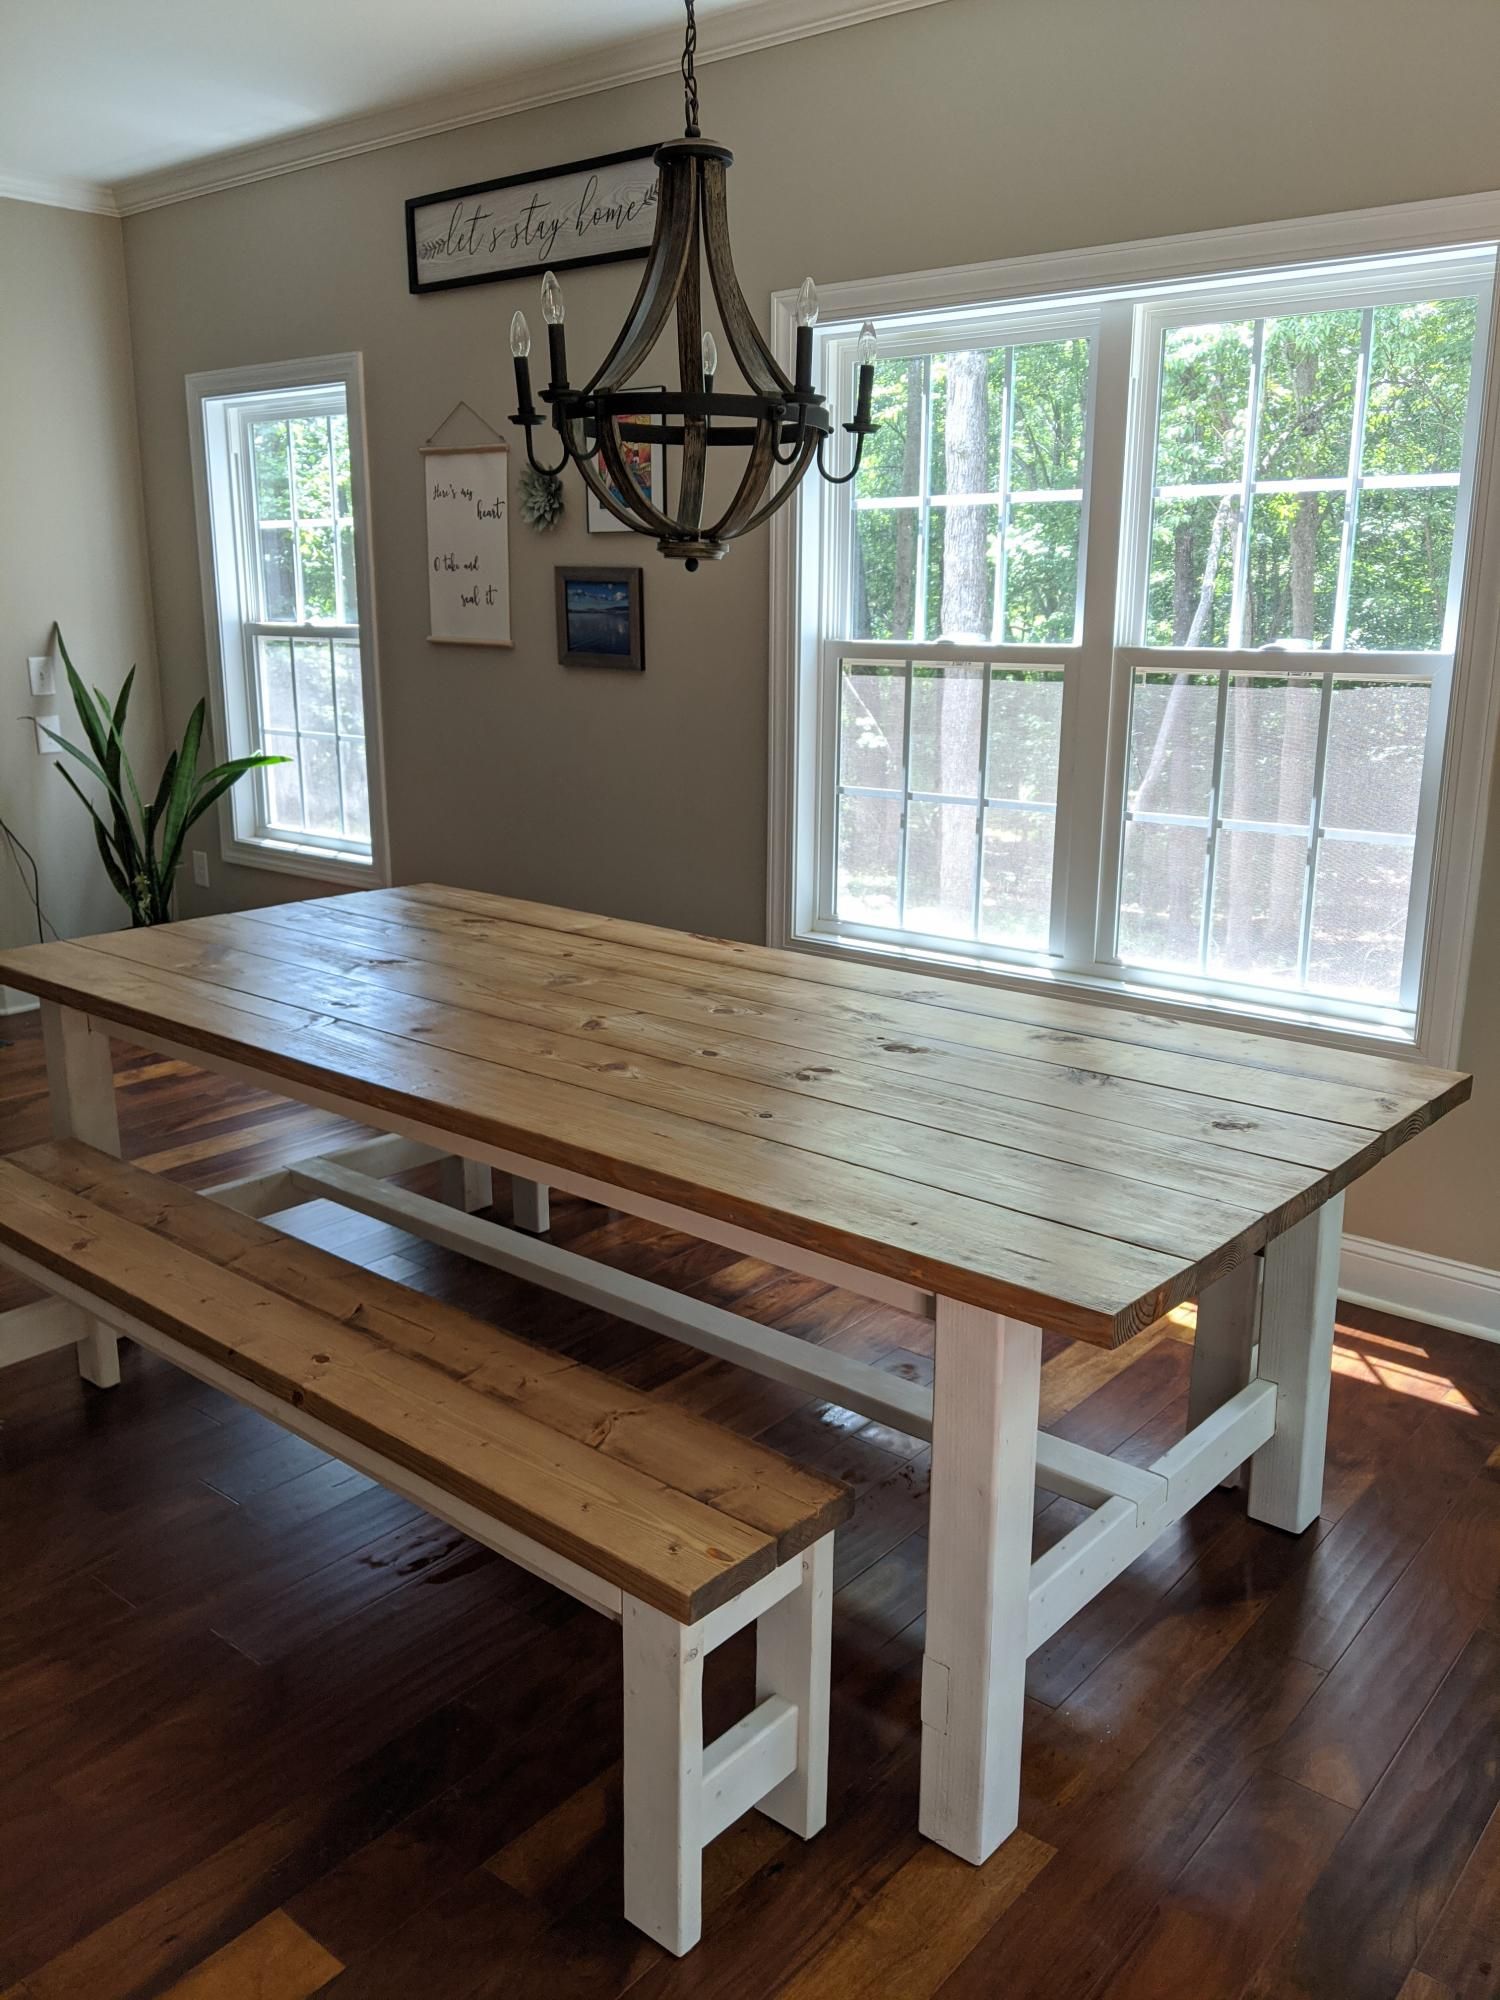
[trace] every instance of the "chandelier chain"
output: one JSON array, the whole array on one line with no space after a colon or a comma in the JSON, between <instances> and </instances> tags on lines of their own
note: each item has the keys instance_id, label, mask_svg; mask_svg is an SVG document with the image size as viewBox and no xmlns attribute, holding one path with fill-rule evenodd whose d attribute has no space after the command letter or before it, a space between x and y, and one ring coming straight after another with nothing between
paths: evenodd
<instances>
[{"instance_id":1,"label":"chandelier chain","mask_svg":"<svg viewBox=\"0 0 1500 2000\"><path fill-rule=\"evenodd\" d=\"M686 31L681 65L684 93L685 117L685 135L689 138L699 138L699 102L694 60L697 44L697 33L695 13L695 0L685 0L686 12Z\"/></svg>"}]
</instances>

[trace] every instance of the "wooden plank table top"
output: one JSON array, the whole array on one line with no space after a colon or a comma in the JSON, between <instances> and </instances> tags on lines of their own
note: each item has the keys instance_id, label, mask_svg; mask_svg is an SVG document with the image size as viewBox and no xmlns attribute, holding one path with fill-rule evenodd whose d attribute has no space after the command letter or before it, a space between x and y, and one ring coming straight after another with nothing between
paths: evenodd
<instances>
[{"instance_id":1,"label":"wooden plank table top","mask_svg":"<svg viewBox=\"0 0 1500 2000\"><path fill-rule=\"evenodd\" d=\"M654 1198L954 1299L1108 1346L1130 1337L1287 1229L1470 1095L1470 1078L1413 1062L1053 995L734 943L482 893L424 885L352 894L0 952L0 980L120 1028L215 1057L433 1129Z\"/></svg>"}]
</instances>

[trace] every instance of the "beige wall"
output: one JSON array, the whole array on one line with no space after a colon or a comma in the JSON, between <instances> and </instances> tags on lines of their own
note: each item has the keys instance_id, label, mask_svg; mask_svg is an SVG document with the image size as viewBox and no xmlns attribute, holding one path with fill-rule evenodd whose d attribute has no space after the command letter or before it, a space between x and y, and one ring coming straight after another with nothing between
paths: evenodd
<instances>
[{"instance_id":1,"label":"beige wall","mask_svg":"<svg viewBox=\"0 0 1500 2000\"><path fill-rule=\"evenodd\" d=\"M186 372L357 347L365 354L392 852L397 879L436 877L755 938L763 927L767 582L763 536L691 577L661 562L649 546L586 536L576 482L563 528L545 540L513 527L514 653L466 653L426 645L423 511L416 448L460 396L498 424L511 409L506 324L534 288L512 284L413 300L405 289L401 204L407 196L669 136L679 124L679 95L665 78L143 214L125 225L156 601L169 721L178 721L202 687L203 647L182 386ZM1500 6L1480 0L1267 0L1243 9L1208 0L949 0L947 4L704 69L705 130L735 147L730 209L742 282L756 308L807 272L833 280L1500 187L1494 80L1500 73ZM1500 960L1500 854L1493 838L1467 1055L1482 1072L1480 1102L1357 1192L1349 1226L1445 1255L1500 1265L1494 1221L1500 1146L1500 1030L1492 997ZM551 570L556 561L644 563L648 667L643 678L568 671L555 665ZM569 349L578 359L603 351L638 275L629 265L568 274ZM222 867L201 907L284 897L287 879Z\"/></svg>"},{"instance_id":2,"label":"beige wall","mask_svg":"<svg viewBox=\"0 0 1500 2000\"><path fill-rule=\"evenodd\" d=\"M73 660L88 680L114 692L132 663L139 664L129 747L154 774L160 722L143 532L121 226L119 221L0 198L0 811L38 859L44 911L65 936L110 929L124 920L124 909L103 875L86 814L55 772L56 759L36 755L26 672L26 656L47 652L52 623L60 620ZM0 939L10 945L35 938L33 909L8 858L0 852ZM76 740L79 734L65 689L52 724Z\"/></svg>"}]
</instances>

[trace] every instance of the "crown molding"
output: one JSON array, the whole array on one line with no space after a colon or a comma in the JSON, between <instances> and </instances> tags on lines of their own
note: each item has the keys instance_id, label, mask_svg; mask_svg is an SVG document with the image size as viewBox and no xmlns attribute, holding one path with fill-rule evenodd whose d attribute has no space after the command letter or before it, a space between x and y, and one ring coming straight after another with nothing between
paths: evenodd
<instances>
[{"instance_id":1,"label":"crown molding","mask_svg":"<svg viewBox=\"0 0 1500 2000\"><path fill-rule=\"evenodd\" d=\"M117 212L126 216L186 200L677 72L681 55L681 33L674 27L625 42L614 42L480 86L411 101L120 181L110 191ZM699 67L916 9L943 4L943 0L743 0L742 4L710 16L704 25L712 43L698 45Z\"/></svg>"},{"instance_id":2,"label":"crown molding","mask_svg":"<svg viewBox=\"0 0 1500 2000\"><path fill-rule=\"evenodd\" d=\"M62 179L38 179L0 173L0 198L94 214L118 217L121 212L112 189L86 181Z\"/></svg>"}]
</instances>

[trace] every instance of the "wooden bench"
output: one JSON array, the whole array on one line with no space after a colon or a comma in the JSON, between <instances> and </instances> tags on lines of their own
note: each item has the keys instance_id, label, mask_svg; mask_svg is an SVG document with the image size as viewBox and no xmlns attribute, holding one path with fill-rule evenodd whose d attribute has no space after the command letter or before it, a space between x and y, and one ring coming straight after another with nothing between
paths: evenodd
<instances>
[{"instance_id":1,"label":"wooden bench","mask_svg":"<svg viewBox=\"0 0 1500 2000\"><path fill-rule=\"evenodd\" d=\"M746 1439L72 1139L0 1158L0 1258L55 1298L51 1345L97 1341L96 1324L130 1337L260 1411L622 1623L624 1650L625 1915L675 1954L689 1950L700 1934L701 1849L752 1805L805 1838L821 1829L825 1813L832 1531L852 1510L849 1491ZM702 1743L701 1681L705 1654L754 1620L757 1627L757 1707L713 1744Z\"/></svg>"}]
</instances>

